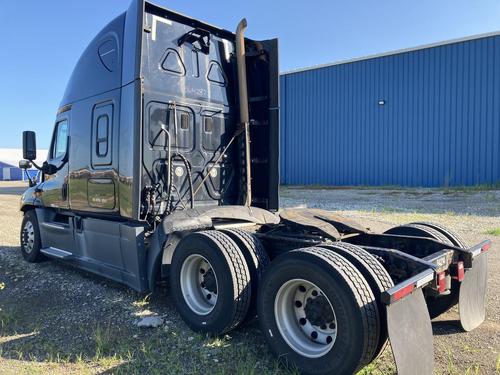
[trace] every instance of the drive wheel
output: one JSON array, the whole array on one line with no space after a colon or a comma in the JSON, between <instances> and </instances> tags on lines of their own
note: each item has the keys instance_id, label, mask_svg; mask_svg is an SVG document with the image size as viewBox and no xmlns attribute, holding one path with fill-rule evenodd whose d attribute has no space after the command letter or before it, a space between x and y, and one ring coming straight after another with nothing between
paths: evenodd
<instances>
[{"instance_id":1,"label":"drive wheel","mask_svg":"<svg viewBox=\"0 0 500 375\"><path fill-rule=\"evenodd\" d=\"M346 258L350 262L360 271L370 286L374 294L378 307L380 318L380 328L379 341L372 361L376 358L384 351L388 344L387 312L386 307L381 300L382 293L394 286L393 281L389 274L377 258L362 248L353 244L342 242L335 242L335 244L320 246L331 250Z\"/></svg>"},{"instance_id":2,"label":"drive wheel","mask_svg":"<svg viewBox=\"0 0 500 375\"><path fill-rule=\"evenodd\" d=\"M462 240L459 235L447 230L443 227L437 224L422 222L416 222L392 228L385 232L386 234L405 235L429 238L434 239L448 245L466 248L465 241ZM446 295L437 296L431 295L426 296L426 302L431 320L446 312L458 303L459 297L460 283L452 279L450 293Z\"/></svg>"},{"instance_id":3,"label":"drive wheel","mask_svg":"<svg viewBox=\"0 0 500 375\"><path fill-rule=\"evenodd\" d=\"M428 222L415 222L408 225L419 225L431 228L439 232L445 236L454 245L461 248L466 249L469 247L468 243L458 234L451 230L439 224Z\"/></svg>"},{"instance_id":4,"label":"drive wheel","mask_svg":"<svg viewBox=\"0 0 500 375\"><path fill-rule=\"evenodd\" d=\"M179 313L183 319L193 330L216 335L224 333L234 328L243 320L247 313L251 297L250 273L244 257L235 244L227 235L216 231L205 231L190 234L183 238L175 250L171 264L170 283L174 302Z\"/></svg>"},{"instance_id":5,"label":"drive wheel","mask_svg":"<svg viewBox=\"0 0 500 375\"><path fill-rule=\"evenodd\" d=\"M41 246L40 234L38 222L35 210L29 210L24 213L24 215L21 227L20 238L20 246L23 257L26 261L34 263L42 261L47 258L40 252Z\"/></svg>"},{"instance_id":6,"label":"drive wheel","mask_svg":"<svg viewBox=\"0 0 500 375\"><path fill-rule=\"evenodd\" d=\"M272 262L265 275L260 288L258 298L258 312L261 328L273 353L288 366L299 368L304 374L351 374L370 361L376 351L380 326L378 311L374 296L367 282L359 271L346 259L330 250L315 247L295 250L279 256Z\"/></svg>"},{"instance_id":7,"label":"drive wheel","mask_svg":"<svg viewBox=\"0 0 500 375\"><path fill-rule=\"evenodd\" d=\"M266 250L259 239L254 234L238 229L226 229L221 231L229 236L236 243L243 254L250 271L252 292L252 296L249 309L248 314L245 320L248 321L252 320L257 314L257 307L256 305L257 293L261 279L265 269L269 266L270 260Z\"/></svg>"}]
</instances>

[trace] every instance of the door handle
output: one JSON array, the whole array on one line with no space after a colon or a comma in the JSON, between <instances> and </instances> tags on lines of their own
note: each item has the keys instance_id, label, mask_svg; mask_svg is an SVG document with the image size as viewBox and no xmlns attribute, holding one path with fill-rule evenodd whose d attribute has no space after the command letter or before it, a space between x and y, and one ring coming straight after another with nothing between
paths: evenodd
<instances>
[{"instance_id":1,"label":"door handle","mask_svg":"<svg viewBox=\"0 0 500 375\"><path fill-rule=\"evenodd\" d=\"M68 190L68 185L65 181L65 183L63 183L62 188L62 198L64 201L67 200Z\"/></svg>"}]
</instances>

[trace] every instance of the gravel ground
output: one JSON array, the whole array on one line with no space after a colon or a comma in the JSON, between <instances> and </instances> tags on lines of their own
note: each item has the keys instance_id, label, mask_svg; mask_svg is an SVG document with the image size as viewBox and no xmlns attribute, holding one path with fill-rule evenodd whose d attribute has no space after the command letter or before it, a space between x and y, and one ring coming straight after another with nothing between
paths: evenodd
<instances>
[{"instance_id":1,"label":"gravel ground","mask_svg":"<svg viewBox=\"0 0 500 375\"><path fill-rule=\"evenodd\" d=\"M270 355L255 322L235 330L230 336L215 339L192 333L181 320L170 302L168 289L162 288L152 295L140 295L120 285L52 261L35 264L24 263L19 252L18 233L22 217L18 211L19 197L22 188L17 184L2 182L0 188L0 374L49 373L59 374L78 373L131 373L136 374L159 373L281 374L285 372ZM500 246L500 238L484 234L500 227L500 191L478 191L327 189L282 188L282 206L305 205L333 210L358 220L375 231L383 230L397 224L418 220L436 221L462 234L469 242L477 242L488 236L494 240L494 249ZM498 291L500 287L500 252L493 250L489 256L490 269L487 312L487 321L474 332L464 333L459 330L456 321L458 315L455 309L433 321L437 374L499 374L500 362L500 299ZM364 370L364 374L395 373L389 350L381 358ZM144 316L160 316L164 322L161 327L153 329L138 328L136 323Z\"/></svg>"}]
</instances>

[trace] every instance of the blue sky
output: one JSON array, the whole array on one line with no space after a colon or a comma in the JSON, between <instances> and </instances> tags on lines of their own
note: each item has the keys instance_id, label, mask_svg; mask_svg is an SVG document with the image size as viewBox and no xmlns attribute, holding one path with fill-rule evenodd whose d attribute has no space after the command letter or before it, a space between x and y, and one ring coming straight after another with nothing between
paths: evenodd
<instances>
[{"instance_id":1,"label":"blue sky","mask_svg":"<svg viewBox=\"0 0 500 375\"><path fill-rule=\"evenodd\" d=\"M247 35L253 39L280 38L280 70L285 70L357 57L482 33L500 30L500 2L496 0L411 0L318 0L314 1L254 0L243 2L232 0L192 1L169 0L155 0L160 5L233 31L240 18L246 17L249 25ZM129 0L92 0L80 1L58 0L34 0L12 1L0 1L0 147L20 148L22 130L36 130L39 148L47 148L50 140L54 118L67 81L77 60L87 44L104 25L128 7Z\"/></svg>"}]
</instances>

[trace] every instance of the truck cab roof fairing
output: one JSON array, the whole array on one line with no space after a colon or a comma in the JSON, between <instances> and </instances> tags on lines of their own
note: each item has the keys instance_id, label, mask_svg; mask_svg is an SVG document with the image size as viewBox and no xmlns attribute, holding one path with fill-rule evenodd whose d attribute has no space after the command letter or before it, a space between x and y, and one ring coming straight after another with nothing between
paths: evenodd
<instances>
[{"instance_id":1,"label":"truck cab roof fairing","mask_svg":"<svg viewBox=\"0 0 500 375\"><path fill-rule=\"evenodd\" d=\"M128 10L117 17L103 28L89 44L78 61L68 82L60 107L124 86L135 80L140 78L140 60L142 25L144 13L144 0L132 0Z\"/></svg>"},{"instance_id":2,"label":"truck cab roof fairing","mask_svg":"<svg viewBox=\"0 0 500 375\"><path fill-rule=\"evenodd\" d=\"M128 10L120 15L103 28L101 32L90 42L78 61L68 82L60 107L124 86L135 80L140 78L142 39L144 12L146 11L162 16L178 19L195 27L202 27L219 36L232 40L235 36L232 32L207 24L172 11L143 0L132 0Z\"/></svg>"},{"instance_id":3,"label":"truck cab roof fairing","mask_svg":"<svg viewBox=\"0 0 500 375\"><path fill-rule=\"evenodd\" d=\"M65 91L60 107L118 88L121 86L121 67L123 43L123 33L125 21L125 13L123 13L108 24L102 30L90 43L79 59L73 71Z\"/></svg>"}]
</instances>

